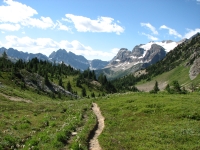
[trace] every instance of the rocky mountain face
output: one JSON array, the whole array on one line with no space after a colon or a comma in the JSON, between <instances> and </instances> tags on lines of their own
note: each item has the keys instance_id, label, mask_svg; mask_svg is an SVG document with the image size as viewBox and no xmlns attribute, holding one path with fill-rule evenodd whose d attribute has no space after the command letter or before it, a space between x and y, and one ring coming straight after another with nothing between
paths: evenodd
<instances>
[{"instance_id":1,"label":"rocky mountain face","mask_svg":"<svg viewBox=\"0 0 200 150\"><path fill-rule=\"evenodd\" d=\"M97 59L93 59L95 60L89 61L90 66L90 70L96 70L101 69L108 65L109 61L104 61Z\"/></svg>"},{"instance_id":2,"label":"rocky mountain face","mask_svg":"<svg viewBox=\"0 0 200 150\"><path fill-rule=\"evenodd\" d=\"M188 76L189 74L190 79L193 80L200 74L200 33L197 33L189 39L187 40L185 40L176 47L171 51L167 53L166 57L160 61L150 66L143 70L143 74L140 70L139 75L143 75L143 79L149 79L156 76L165 73L163 72L168 72L174 69L179 66L183 66L187 68L189 68L189 70L188 74L180 74L180 78L182 76ZM138 76L138 74L136 75L135 73L135 76Z\"/></svg>"},{"instance_id":3,"label":"rocky mountain face","mask_svg":"<svg viewBox=\"0 0 200 150\"><path fill-rule=\"evenodd\" d=\"M31 60L31 59L36 57L41 60L48 60L48 57L40 53L35 54L19 51L12 48L7 49L3 47L1 48L0 49L0 54L1 54L5 51L8 56L14 60L21 59L25 60L26 61Z\"/></svg>"},{"instance_id":4,"label":"rocky mountain face","mask_svg":"<svg viewBox=\"0 0 200 150\"><path fill-rule=\"evenodd\" d=\"M77 96L66 90L62 87L53 83L54 82L50 82L48 85L44 84L44 78L38 74L34 73L31 73L25 70L21 70L20 73L19 73L22 78L26 84L28 86L36 90L44 91L45 92L50 94L51 93L58 93L58 92L64 95L69 96L77 97Z\"/></svg>"},{"instance_id":5,"label":"rocky mountain face","mask_svg":"<svg viewBox=\"0 0 200 150\"><path fill-rule=\"evenodd\" d=\"M116 78L136 71L142 68L146 68L148 66L154 64L159 61L163 59L169 51L175 48L180 42L174 42L170 40L166 40L168 41L156 42L150 42L146 44L144 44L136 45L130 52L129 50L125 48L121 48L117 54L110 62L105 68L100 71L97 71L97 74L103 73L110 79Z\"/></svg>"},{"instance_id":6,"label":"rocky mountain face","mask_svg":"<svg viewBox=\"0 0 200 150\"><path fill-rule=\"evenodd\" d=\"M10 59L14 61L21 59L27 61L32 59L36 57L40 60L45 60L58 63L64 62L65 64L70 65L76 69L85 70L89 68L92 70L101 69L105 67L108 63L108 61L94 60L88 61L84 56L78 55L75 54L71 52L67 52L66 50L62 49L60 49L51 53L49 57L40 53L35 54L19 51L12 48L7 49L3 47L1 48L0 49L0 55L5 51Z\"/></svg>"},{"instance_id":7,"label":"rocky mountain face","mask_svg":"<svg viewBox=\"0 0 200 150\"><path fill-rule=\"evenodd\" d=\"M50 54L49 57L50 60L53 61L60 63L63 62L68 65L70 65L75 68L78 69L82 70L86 70L89 66L89 64L88 60L84 57L80 55L75 55L75 54L71 52L67 52L67 51L63 49L59 49L59 50L55 52L55 51Z\"/></svg>"}]
</instances>

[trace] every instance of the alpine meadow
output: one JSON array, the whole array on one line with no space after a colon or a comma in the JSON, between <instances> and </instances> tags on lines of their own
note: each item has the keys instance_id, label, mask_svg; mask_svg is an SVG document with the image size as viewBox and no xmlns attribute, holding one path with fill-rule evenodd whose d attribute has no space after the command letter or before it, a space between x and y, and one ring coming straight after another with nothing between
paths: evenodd
<instances>
[{"instance_id":1,"label":"alpine meadow","mask_svg":"<svg viewBox=\"0 0 200 150\"><path fill-rule=\"evenodd\" d=\"M83 1L72 0L64 1L47 1L0 0L0 126L0 150L127 150L200 150L200 30L199 26L200 0L187 1L183 0L177 1L162 1L153 0L129 1L125 2L121 0Z\"/></svg>"}]
</instances>

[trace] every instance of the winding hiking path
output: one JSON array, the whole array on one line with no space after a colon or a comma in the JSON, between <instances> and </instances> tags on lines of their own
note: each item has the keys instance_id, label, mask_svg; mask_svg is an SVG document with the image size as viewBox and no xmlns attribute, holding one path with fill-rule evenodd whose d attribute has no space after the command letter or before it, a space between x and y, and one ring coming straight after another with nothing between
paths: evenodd
<instances>
[{"instance_id":1,"label":"winding hiking path","mask_svg":"<svg viewBox=\"0 0 200 150\"><path fill-rule=\"evenodd\" d=\"M25 99L17 97L9 96L2 93L0 93L1 95L8 99L12 101L21 102L32 103L32 101L30 100Z\"/></svg>"},{"instance_id":2,"label":"winding hiking path","mask_svg":"<svg viewBox=\"0 0 200 150\"><path fill-rule=\"evenodd\" d=\"M96 103L93 103L93 105L92 109L96 116L98 121L98 125L97 130L96 130L94 135L92 139L90 140L89 145L89 150L102 150L101 146L100 145L98 140L98 136L100 135L104 128L104 118L101 113L100 109Z\"/></svg>"}]
</instances>

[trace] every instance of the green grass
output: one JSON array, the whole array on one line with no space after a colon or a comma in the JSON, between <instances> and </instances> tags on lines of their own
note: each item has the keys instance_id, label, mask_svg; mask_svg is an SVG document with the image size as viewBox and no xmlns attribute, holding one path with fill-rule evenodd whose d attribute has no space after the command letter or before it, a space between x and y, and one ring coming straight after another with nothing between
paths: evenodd
<instances>
[{"instance_id":1,"label":"green grass","mask_svg":"<svg viewBox=\"0 0 200 150\"><path fill-rule=\"evenodd\" d=\"M152 90L156 80L157 82L158 80L158 84L165 84L165 87L167 84L171 84L173 81L177 80L181 86L187 88L185 89L190 89L192 84L193 84L198 88L200 85L199 86L200 79L200 75L199 75L193 80L191 80L189 76L189 72L190 68L189 67L185 67L183 62L183 64L175 68L170 71L157 76L152 78L151 81L149 81L143 80L138 83L137 83L136 87L145 87L152 86Z\"/></svg>"},{"instance_id":2,"label":"green grass","mask_svg":"<svg viewBox=\"0 0 200 150\"><path fill-rule=\"evenodd\" d=\"M106 99L99 99L97 102L100 107L103 114L105 118L105 127L102 134L99 139L100 140L100 144L104 150L117 149L134 149L138 150L141 149L145 150L152 149L200 149L200 94L176 95L174 94L172 95L160 93L156 95L152 94L144 93L132 93L130 94L123 94L125 95L117 94L108 96Z\"/></svg>"},{"instance_id":3,"label":"green grass","mask_svg":"<svg viewBox=\"0 0 200 150\"><path fill-rule=\"evenodd\" d=\"M87 99L83 100L66 101L66 100L51 99L47 96L43 95L38 95L29 91L24 91L24 94L20 95L20 91L14 90L9 92L10 88L6 87L0 89L6 94L13 96L17 95L24 98L32 100L32 103L18 102L12 101L8 99L0 94L0 133L0 149L23 149L21 148L28 149L30 148L35 149L60 149L66 146L73 145L73 141L67 142L71 137L71 132L77 131L77 128L82 128L85 130L78 132L77 136L83 137L77 142L81 147L83 149L87 149L87 139L89 132L93 127L96 121L91 109L91 100Z\"/></svg>"},{"instance_id":4,"label":"green grass","mask_svg":"<svg viewBox=\"0 0 200 150\"><path fill-rule=\"evenodd\" d=\"M22 90L6 78L6 74L2 74L4 78L0 78L3 86L0 87L0 150L7 149L38 149L45 150L64 149L87 149L89 132L93 129L96 122L96 118L91 109L91 105L92 101L96 101L100 107L102 113L105 118L105 128L99 138L100 144L104 150L119 149L144 149L200 149L200 93L193 93L184 95L160 93L159 94L139 93L135 93L115 94L95 99L88 99L70 100L66 97L52 99L44 93L38 94L34 91L30 89ZM173 75L169 78L169 82L178 79L178 75L187 73L189 69L180 66L168 73L155 79L166 80L168 76ZM2 95L1 93L11 97L22 98L20 99L31 100L32 103L20 102L12 101ZM70 81L73 89L75 86L74 77L70 76L63 78L64 86ZM183 77L178 81L182 84L187 82L189 77ZM193 82L199 83L200 77L198 76ZM91 92L87 85L83 85L89 93ZM77 132L77 136L71 136L71 132ZM79 93L82 90L77 87ZM96 90L95 95L100 91Z\"/></svg>"}]
</instances>

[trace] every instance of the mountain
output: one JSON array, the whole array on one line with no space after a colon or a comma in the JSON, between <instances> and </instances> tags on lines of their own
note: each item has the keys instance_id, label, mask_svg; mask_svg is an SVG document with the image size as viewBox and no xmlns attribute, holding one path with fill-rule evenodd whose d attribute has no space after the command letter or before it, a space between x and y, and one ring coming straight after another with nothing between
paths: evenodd
<instances>
[{"instance_id":1,"label":"mountain","mask_svg":"<svg viewBox=\"0 0 200 150\"><path fill-rule=\"evenodd\" d=\"M87 69L90 68L91 70L100 69L104 68L108 63L108 61L97 60L97 59L89 61L84 56L78 55L75 54L71 52L67 52L66 50L62 49L60 49L51 53L48 58L47 56L40 53L35 54L19 51L15 49L11 48L7 49L3 47L1 48L0 49L0 54L1 54L5 51L10 59L13 61L20 59L27 61L28 61L36 57L40 60L45 60L58 63L64 62L65 64L70 65L74 68L82 70L82 71Z\"/></svg>"},{"instance_id":2,"label":"mountain","mask_svg":"<svg viewBox=\"0 0 200 150\"><path fill-rule=\"evenodd\" d=\"M187 89L191 90L191 86L193 89L195 85L197 87L199 86L199 82L200 76L198 76L200 73L200 33L193 35L189 40L185 40L175 48L167 54L165 58L157 63L150 66L145 69L139 71L135 73L135 75L138 79L137 78L138 81L143 80L144 84L137 85L137 87L141 90L147 91L153 88L155 81L155 80L159 82L160 89L165 89L166 85L172 83L175 79L179 82L181 86L183 86Z\"/></svg>"},{"instance_id":3,"label":"mountain","mask_svg":"<svg viewBox=\"0 0 200 150\"><path fill-rule=\"evenodd\" d=\"M164 58L168 52L175 48L178 44L182 43L182 41L178 42L174 42L170 40L165 40L167 41L158 42L154 42L152 41L146 44L144 44L136 45L130 52L129 50L125 48L121 48L117 54L110 62L105 68L98 71L96 71L97 75L101 74L102 73L106 75L109 79L112 79L117 78L136 71L142 69L140 68L145 68L150 65L154 64Z\"/></svg>"},{"instance_id":4,"label":"mountain","mask_svg":"<svg viewBox=\"0 0 200 150\"><path fill-rule=\"evenodd\" d=\"M96 70L101 69L108 65L109 61L104 61L97 59L93 59L95 60L89 61L90 66L90 70Z\"/></svg>"},{"instance_id":5,"label":"mountain","mask_svg":"<svg viewBox=\"0 0 200 150\"><path fill-rule=\"evenodd\" d=\"M22 59L26 61L31 60L31 59L36 57L41 60L48 60L48 57L40 53L35 54L19 51L12 48L7 49L3 47L1 48L0 49L0 54L1 54L5 51L8 56L13 60Z\"/></svg>"},{"instance_id":6,"label":"mountain","mask_svg":"<svg viewBox=\"0 0 200 150\"><path fill-rule=\"evenodd\" d=\"M57 63L63 62L68 65L70 65L75 68L78 69L82 70L86 70L89 66L89 64L88 60L84 57L80 55L75 55L75 54L71 52L67 52L67 51L63 49L59 49L59 50L55 52L56 51L52 52L49 56L49 59L52 61L59 62Z\"/></svg>"}]
</instances>

